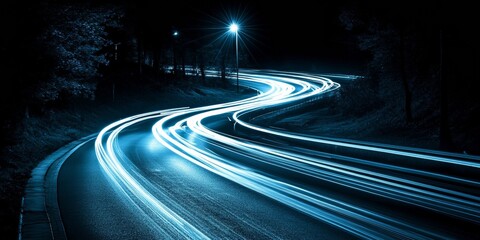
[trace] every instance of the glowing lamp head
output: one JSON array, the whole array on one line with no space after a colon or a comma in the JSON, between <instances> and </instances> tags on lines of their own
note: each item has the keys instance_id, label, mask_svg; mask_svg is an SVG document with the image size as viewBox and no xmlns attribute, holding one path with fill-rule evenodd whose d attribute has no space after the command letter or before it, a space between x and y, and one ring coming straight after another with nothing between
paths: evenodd
<instances>
[{"instance_id":1,"label":"glowing lamp head","mask_svg":"<svg viewBox=\"0 0 480 240\"><path fill-rule=\"evenodd\" d=\"M232 23L229 28L229 31L233 33L237 33L239 29L238 25L234 23Z\"/></svg>"}]
</instances>

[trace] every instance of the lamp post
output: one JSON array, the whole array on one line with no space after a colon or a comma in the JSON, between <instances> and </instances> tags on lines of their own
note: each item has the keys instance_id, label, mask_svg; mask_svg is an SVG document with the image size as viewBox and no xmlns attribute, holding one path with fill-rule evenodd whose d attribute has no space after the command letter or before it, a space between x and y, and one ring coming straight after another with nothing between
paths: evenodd
<instances>
[{"instance_id":1,"label":"lamp post","mask_svg":"<svg viewBox=\"0 0 480 240\"><path fill-rule=\"evenodd\" d=\"M236 74L237 90L237 94L239 91L239 69L238 52L238 33L239 27L236 23L232 23L229 28L229 31L233 33L235 33L235 37L236 53Z\"/></svg>"},{"instance_id":2,"label":"lamp post","mask_svg":"<svg viewBox=\"0 0 480 240\"><path fill-rule=\"evenodd\" d=\"M173 43L172 47L173 53L173 76L176 81L178 76L177 69L177 47L178 49L177 44L179 36L179 32L176 30L174 30L172 36L173 34Z\"/></svg>"}]
</instances>

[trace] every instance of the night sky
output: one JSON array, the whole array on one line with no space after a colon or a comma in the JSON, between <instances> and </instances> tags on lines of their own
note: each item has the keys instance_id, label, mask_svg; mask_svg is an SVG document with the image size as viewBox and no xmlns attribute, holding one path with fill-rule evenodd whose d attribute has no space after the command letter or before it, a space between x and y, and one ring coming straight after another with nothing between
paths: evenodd
<instances>
[{"instance_id":1,"label":"night sky","mask_svg":"<svg viewBox=\"0 0 480 240\"><path fill-rule=\"evenodd\" d=\"M322 72L361 72L367 60L368 54L359 50L356 43L355 35L345 29L339 20L340 13L346 8L355 6L368 15L370 11L378 13L387 9L402 15L407 19L411 11L425 12L425 18L429 18L430 10L435 9L440 1L390 1L383 3L376 1L350 1L346 0L332 1L279 1L273 4L263 1L195 1L191 0L177 1L114 1L110 0L96 1L79 0L71 1L45 1L46 3L71 2L98 4L110 3L116 5L127 6L129 17L137 19L140 26L152 42L163 38L175 28L188 36L190 40L200 39L209 34L213 34L212 28L216 28L218 33L222 27L227 30L229 18L235 19L241 15L244 21L240 23L244 35L246 29L251 38L247 45L253 57L261 67ZM475 8L465 4L443 1L447 4L448 14L443 18L456 28L464 28L467 34L470 28L474 27ZM16 5L21 3L12 3Z\"/></svg>"},{"instance_id":2,"label":"night sky","mask_svg":"<svg viewBox=\"0 0 480 240\"><path fill-rule=\"evenodd\" d=\"M177 28L188 36L192 40L202 38L212 33L211 28L225 28L226 32L229 17L234 18L242 16L245 21L241 23L241 31L248 27L248 33L252 41L248 42L247 46L255 59L262 67L323 72L361 72L366 61L367 54L358 50L354 34L346 30L339 20L339 14L346 8L353 6L360 7L367 16L369 11L375 11L380 12L386 9L392 10L408 18L411 11L425 11L425 18L429 18L430 10L436 8L439 1L390 1L383 3L376 1L350 1L346 0L332 1L279 1L274 4L263 1L195 1L191 0L177 1L120 1L105 0L101 1L72 0L68 1L45 1L46 3L71 2L98 4L109 3L126 6L131 17L136 19L144 30L144 34L149 35L151 40L155 41L170 33L173 28ZM468 34L470 28L475 28L475 8L467 4L444 1L447 6L448 12L443 19L457 29L464 29L460 34ZM466 41L475 41L466 36L460 36ZM15 5L20 5L20 3L9 3Z\"/></svg>"},{"instance_id":3,"label":"night sky","mask_svg":"<svg viewBox=\"0 0 480 240\"><path fill-rule=\"evenodd\" d=\"M140 19L145 30L153 35L163 34L171 29L176 28L194 38L201 38L216 31L221 32L221 27L227 29L228 18L240 18L245 21L240 22L242 30L246 30L250 38L246 45L255 59L261 66L281 69L290 68L298 70L311 70L327 72L332 71L355 71L360 67L364 56L355 46L354 37L345 30L338 19L341 9L349 3L339 1L333 2L314 2L300 1L272 4L256 1L181 1L172 3L160 4L153 2L136 3L129 6L135 9L133 14Z\"/></svg>"},{"instance_id":4,"label":"night sky","mask_svg":"<svg viewBox=\"0 0 480 240\"><path fill-rule=\"evenodd\" d=\"M440 1L390 1L383 3L376 1L349 1L345 0L335 1L280 1L273 4L262 1L188 1L160 3L152 1L136 2L130 5L136 9L134 14L141 19L146 30L158 34L162 34L174 27L186 32L195 38L201 38L211 33L210 28L227 28L228 18L237 18L243 16L242 29L248 28L248 33L254 40L246 44L253 56L263 67L324 72L361 72L368 55L358 49L354 34L346 30L339 20L340 13L346 8L354 6L367 15L371 13L379 14L383 13L396 15L408 20L411 13L415 12L424 17L421 22L435 17L435 10L439 5ZM474 27L474 9L465 4L442 1L448 11L442 18L446 23L451 25L453 29L462 29L461 33L470 32L469 28ZM464 41L471 41L467 37Z\"/></svg>"}]
</instances>

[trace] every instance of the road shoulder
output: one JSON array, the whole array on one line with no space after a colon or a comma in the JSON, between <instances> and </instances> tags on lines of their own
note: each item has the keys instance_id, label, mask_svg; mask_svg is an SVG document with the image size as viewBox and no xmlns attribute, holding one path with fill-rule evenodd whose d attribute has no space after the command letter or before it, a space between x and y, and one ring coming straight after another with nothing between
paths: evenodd
<instances>
[{"instance_id":1,"label":"road shoulder","mask_svg":"<svg viewBox=\"0 0 480 240\"><path fill-rule=\"evenodd\" d=\"M69 156L85 143L95 138L96 134L93 134L72 142L59 149L48 156L37 165L32 172L31 177L28 181L25 190L25 194L22 200L22 204L20 216L18 239L66 239L66 237L61 218L57 200L57 177L62 165Z\"/></svg>"}]
</instances>

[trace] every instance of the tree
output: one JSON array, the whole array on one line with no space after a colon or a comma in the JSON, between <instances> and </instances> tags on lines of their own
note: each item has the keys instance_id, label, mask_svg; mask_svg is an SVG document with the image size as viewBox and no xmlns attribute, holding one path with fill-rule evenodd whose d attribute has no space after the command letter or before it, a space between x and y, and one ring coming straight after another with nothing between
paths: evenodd
<instances>
[{"instance_id":1,"label":"tree","mask_svg":"<svg viewBox=\"0 0 480 240\"><path fill-rule=\"evenodd\" d=\"M367 16L360 16L354 10L350 9L342 12L339 18L346 30L353 31L357 34L358 48L371 53L371 59L368 66L370 72L377 76L385 82L389 79L395 80L400 79L400 85L395 82L391 82L387 84L391 89L394 86L401 86L404 98L404 113L406 122L412 121L412 96L409 79L407 67L407 56L408 52L411 47L407 46L413 42L412 35L406 31L406 27L402 21L404 19L386 19L386 17L381 15Z\"/></svg>"},{"instance_id":2,"label":"tree","mask_svg":"<svg viewBox=\"0 0 480 240\"><path fill-rule=\"evenodd\" d=\"M475 18L475 8L468 4L458 4L445 1L428 1L419 3L393 1L385 4L381 3L359 4L344 10L339 17L344 27L356 36L358 47L371 55L368 68L371 78L381 85L379 94L390 107L389 112L395 111L399 95L392 92L401 90L405 101L403 110L406 120L413 122L407 127L429 129L427 133L430 137L438 139L440 148L446 150L466 150L476 152L475 140L478 142L479 131L477 113L480 108L476 88L473 87L478 80L479 52L478 37ZM438 127L438 131L431 131L432 126ZM390 91L390 96L385 96Z\"/></svg>"},{"instance_id":3,"label":"tree","mask_svg":"<svg viewBox=\"0 0 480 240\"><path fill-rule=\"evenodd\" d=\"M47 28L45 32L41 35L40 41L43 43L47 53L51 59L54 59L54 66L48 79L40 83L39 88L36 92L35 98L43 102L50 102L60 100L64 97L94 98L94 94L96 86L96 79L101 77L100 68L102 66L108 65L107 53L104 49L114 44L108 37L107 28L119 28L122 14L119 8L108 6L62 5L53 6L49 5L45 11L48 20L51 24Z\"/></svg>"}]
</instances>

